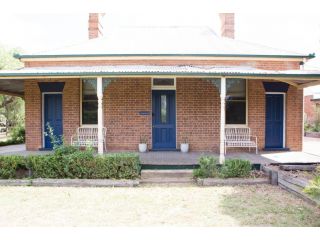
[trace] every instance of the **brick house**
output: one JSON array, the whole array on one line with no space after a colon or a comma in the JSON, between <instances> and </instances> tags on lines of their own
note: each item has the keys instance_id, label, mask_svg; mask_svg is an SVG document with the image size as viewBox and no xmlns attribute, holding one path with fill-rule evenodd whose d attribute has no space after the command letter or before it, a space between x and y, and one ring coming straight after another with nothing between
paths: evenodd
<instances>
[{"instance_id":1,"label":"brick house","mask_svg":"<svg viewBox=\"0 0 320 240\"><path fill-rule=\"evenodd\" d=\"M320 120L320 98L316 95L308 95L304 96L304 122L309 124L313 124Z\"/></svg>"},{"instance_id":2,"label":"brick house","mask_svg":"<svg viewBox=\"0 0 320 240\"><path fill-rule=\"evenodd\" d=\"M259 149L288 149L298 151L302 151L303 125L303 88L320 84L320 71L311 71L303 70L303 64L315 55L305 55L234 40L234 13L220 13L221 25L221 36L208 28L194 27L123 28L102 33L100 19L103 14L89 14L89 40L84 43L37 54L18 56L24 64L24 68L10 71L0 71L0 92L21 96L25 99L26 129L26 146L29 151L52 147L45 134L47 122L53 123L57 135L63 135L66 141L70 142L71 137L79 126L99 126L99 153L103 152L101 136L103 125L106 129L106 151L136 150L141 137L146 137L149 150L170 150L179 149L180 144L186 137L192 151L207 151L220 152L220 158L224 159L224 140L225 128L234 127L240 128L249 127L253 135L257 136Z\"/></svg>"}]
</instances>

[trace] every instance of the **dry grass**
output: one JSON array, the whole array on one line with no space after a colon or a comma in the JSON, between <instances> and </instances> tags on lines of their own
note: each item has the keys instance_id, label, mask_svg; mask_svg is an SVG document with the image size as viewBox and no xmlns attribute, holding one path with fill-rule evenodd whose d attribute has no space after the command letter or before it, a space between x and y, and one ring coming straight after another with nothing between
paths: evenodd
<instances>
[{"instance_id":1,"label":"dry grass","mask_svg":"<svg viewBox=\"0 0 320 240\"><path fill-rule=\"evenodd\" d=\"M283 191L278 188L269 186L221 187L198 188L193 186L187 187L156 187L125 188L91 188L7 187L0 187L0 226L159 226L163 225L186 226L241 226L245 225L306 226L319 225L320 213L318 209L308 205L290 194Z\"/></svg>"}]
</instances>

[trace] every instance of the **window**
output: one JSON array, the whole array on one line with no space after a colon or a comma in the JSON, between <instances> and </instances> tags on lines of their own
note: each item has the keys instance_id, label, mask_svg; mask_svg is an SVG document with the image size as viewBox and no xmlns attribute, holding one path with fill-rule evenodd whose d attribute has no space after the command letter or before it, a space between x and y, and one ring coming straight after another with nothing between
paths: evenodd
<instances>
[{"instance_id":1,"label":"window","mask_svg":"<svg viewBox=\"0 0 320 240\"><path fill-rule=\"evenodd\" d=\"M161 95L161 122L162 124L166 124L167 122L167 97L166 99L167 95Z\"/></svg>"},{"instance_id":2,"label":"window","mask_svg":"<svg viewBox=\"0 0 320 240\"><path fill-rule=\"evenodd\" d=\"M170 89L174 90L175 88L175 79L173 78L153 78L152 81L152 88L155 89Z\"/></svg>"},{"instance_id":3,"label":"window","mask_svg":"<svg viewBox=\"0 0 320 240\"><path fill-rule=\"evenodd\" d=\"M226 83L227 87L226 98L226 124L246 124L246 80L244 79L227 79Z\"/></svg>"},{"instance_id":4,"label":"window","mask_svg":"<svg viewBox=\"0 0 320 240\"><path fill-rule=\"evenodd\" d=\"M92 79L83 79L82 82L82 124L97 124L98 114L97 115L98 101L95 86L96 82Z\"/></svg>"}]
</instances>

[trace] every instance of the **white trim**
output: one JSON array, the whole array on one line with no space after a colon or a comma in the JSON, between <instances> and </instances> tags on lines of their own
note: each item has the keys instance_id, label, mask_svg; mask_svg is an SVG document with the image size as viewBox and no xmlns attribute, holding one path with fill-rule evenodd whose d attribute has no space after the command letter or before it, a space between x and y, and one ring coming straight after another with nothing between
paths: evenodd
<instances>
[{"instance_id":1,"label":"white trim","mask_svg":"<svg viewBox=\"0 0 320 240\"><path fill-rule=\"evenodd\" d=\"M45 126L44 121L44 95L55 94L59 94L63 95L63 93L64 92L42 92L41 95L42 100L41 101L41 112L42 110L41 119L41 129L42 133L41 131L42 144L42 148L45 148L45 138L44 133L45 131L44 124ZM63 113L63 101L62 103L62 115ZM62 102L63 100L63 96L62 97ZM63 120L64 122L64 118L63 116ZM63 122L62 123L63 125Z\"/></svg>"},{"instance_id":2,"label":"white trim","mask_svg":"<svg viewBox=\"0 0 320 240\"><path fill-rule=\"evenodd\" d=\"M151 80L151 86L152 90L176 90L176 77L167 77L159 76L161 77L154 76L156 77L152 77ZM153 81L155 79L173 79L174 81L174 85L172 86L154 86Z\"/></svg>"},{"instance_id":3,"label":"white trim","mask_svg":"<svg viewBox=\"0 0 320 240\"><path fill-rule=\"evenodd\" d=\"M83 109L82 111L83 104L82 99L83 101L83 78L80 78L80 105L79 103L80 107L80 126L78 127L98 127L98 123L96 124L83 124L82 121L82 117ZM96 80L96 78L92 78L92 80Z\"/></svg>"},{"instance_id":4,"label":"white trim","mask_svg":"<svg viewBox=\"0 0 320 240\"><path fill-rule=\"evenodd\" d=\"M265 95L282 95L283 97L283 139L282 148L285 148L286 146L286 102L287 98L286 95L288 95L284 92L265 92Z\"/></svg>"},{"instance_id":5,"label":"white trim","mask_svg":"<svg viewBox=\"0 0 320 240\"><path fill-rule=\"evenodd\" d=\"M221 81L220 88L220 146L219 151L220 149L219 162L221 164L223 164L225 160L225 142L224 144L225 138L225 122L226 110L225 106L226 98L226 78L224 77L222 77L220 81Z\"/></svg>"},{"instance_id":6,"label":"white trim","mask_svg":"<svg viewBox=\"0 0 320 240\"><path fill-rule=\"evenodd\" d=\"M300 62L306 59L302 57L300 58L280 57L282 58L272 57L257 57L251 56L253 57L247 56L242 57L224 56L89 56L85 57L77 56L71 56L69 57L54 57L34 58L26 57L21 58L21 62L46 61L53 61L51 62L60 61L69 61L73 60L77 61L82 60L86 61L91 60L148 60L203 60L232 60L230 61L239 60L245 60L266 61L283 61L283 60L295 62Z\"/></svg>"}]
</instances>

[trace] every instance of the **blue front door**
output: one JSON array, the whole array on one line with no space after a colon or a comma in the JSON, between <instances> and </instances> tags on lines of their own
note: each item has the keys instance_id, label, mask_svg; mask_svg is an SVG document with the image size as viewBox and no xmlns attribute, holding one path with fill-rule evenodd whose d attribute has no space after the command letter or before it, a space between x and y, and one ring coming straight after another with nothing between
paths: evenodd
<instances>
[{"instance_id":1,"label":"blue front door","mask_svg":"<svg viewBox=\"0 0 320 240\"><path fill-rule=\"evenodd\" d=\"M44 94L44 127L45 134L44 139L44 148L48 149L52 149L53 145L52 144L52 140L49 133L48 126L52 127L53 133L53 134L58 141L61 141L61 138L63 133L62 108L62 94Z\"/></svg>"},{"instance_id":2,"label":"blue front door","mask_svg":"<svg viewBox=\"0 0 320 240\"><path fill-rule=\"evenodd\" d=\"M152 93L152 125L153 129L152 134L153 150L165 150L176 149L176 112L175 95L175 91L171 90L153 90Z\"/></svg>"},{"instance_id":3,"label":"blue front door","mask_svg":"<svg viewBox=\"0 0 320 240\"><path fill-rule=\"evenodd\" d=\"M266 149L270 148L274 149L279 148L284 148L283 143L284 134L283 136L284 124L284 94L266 94L266 118L265 141L265 147Z\"/></svg>"}]
</instances>

